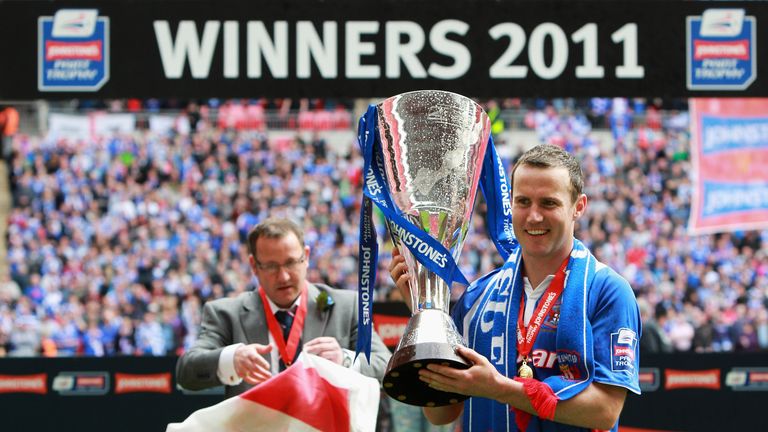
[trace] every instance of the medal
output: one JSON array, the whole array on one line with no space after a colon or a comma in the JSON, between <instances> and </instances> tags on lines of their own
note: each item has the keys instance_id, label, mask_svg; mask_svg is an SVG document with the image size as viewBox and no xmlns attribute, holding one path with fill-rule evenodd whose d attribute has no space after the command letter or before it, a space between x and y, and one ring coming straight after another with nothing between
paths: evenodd
<instances>
[{"instance_id":1,"label":"medal","mask_svg":"<svg viewBox=\"0 0 768 432\"><path fill-rule=\"evenodd\" d=\"M519 369L518 372L519 377L524 378L532 378L533 376L533 371L531 367L527 365L525 360L523 360L522 364Z\"/></svg>"},{"instance_id":2,"label":"medal","mask_svg":"<svg viewBox=\"0 0 768 432\"><path fill-rule=\"evenodd\" d=\"M265 316L269 330L277 346L280 357L286 366L290 366L295 358L302 335L305 317L307 312L307 302L308 292L307 292L306 284L302 287L301 296L292 327L291 328L287 340L285 340L283 333L273 313L270 305L263 288L259 287L258 291L265 311Z\"/></svg>"}]
</instances>

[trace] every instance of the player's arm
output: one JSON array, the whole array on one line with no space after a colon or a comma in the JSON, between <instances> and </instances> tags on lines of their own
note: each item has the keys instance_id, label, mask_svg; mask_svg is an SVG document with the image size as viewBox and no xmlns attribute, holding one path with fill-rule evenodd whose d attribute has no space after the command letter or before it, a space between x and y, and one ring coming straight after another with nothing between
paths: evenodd
<instances>
[{"instance_id":1,"label":"player's arm","mask_svg":"<svg viewBox=\"0 0 768 432\"><path fill-rule=\"evenodd\" d=\"M535 415L539 415L533 407L522 383L499 373L493 365L483 356L468 348L461 347L456 351L473 365L468 369L462 370L436 364L432 364L419 372L420 378L435 389L472 396L488 398ZM554 421L592 429L611 429L618 419L627 391L622 387L593 383L583 391L567 401L558 401L555 410ZM427 413L425 408L425 415L433 422L450 419L454 412Z\"/></svg>"},{"instance_id":2,"label":"player's arm","mask_svg":"<svg viewBox=\"0 0 768 432\"><path fill-rule=\"evenodd\" d=\"M558 402L554 418L556 422L603 430L609 430L616 424L623 407L627 392L626 388L593 382L586 389L576 396L568 400Z\"/></svg>"}]
</instances>

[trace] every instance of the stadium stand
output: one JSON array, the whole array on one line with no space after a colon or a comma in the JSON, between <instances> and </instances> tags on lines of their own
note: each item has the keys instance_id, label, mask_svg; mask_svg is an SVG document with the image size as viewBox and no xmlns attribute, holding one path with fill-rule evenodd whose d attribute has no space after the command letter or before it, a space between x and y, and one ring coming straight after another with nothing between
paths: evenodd
<instances>
[{"instance_id":1,"label":"stadium stand","mask_svg":"<svg viewBox=\"0 0 768 432\"><path fill-rule=\"evenodd\" d=\"M303 222L314 258L308 279L356 290L358 225L362 161L354 142L353 101L234 100L181 103L129 100L104 104L82 103L74 113L94 112L94 108L137 114L136 129L76 140L18 132L13 138L9 164L13 201L7 224L7 271L0 272L0 356L95 356L179 354L193 342L200 321L201 305L208 299L234 295L254 286L243 241L249 228L269 214L287 216ZM489 102L489 108L500 111L493 125L498 147L509 165L519 148L543 142L559 145L578 155L584 164L590 213L576 233L602 261L619 270L630 281L643 308L647 327L657 327L660 342L648 349L703 352L768 350L768 231L749 231L696 236L686 234L691 192L687 112L680 102L596 98L591 100L506 100ZM485 231L480 201L459 263L470 281L494 267L499 261ZM385 269L389 244L383 246L377 289L378 300L397 297ZM154 114L170 111L174 119L165 131L150 126ZM380 239L388 238L379 218Z\"/></svg>"}]
</instances>

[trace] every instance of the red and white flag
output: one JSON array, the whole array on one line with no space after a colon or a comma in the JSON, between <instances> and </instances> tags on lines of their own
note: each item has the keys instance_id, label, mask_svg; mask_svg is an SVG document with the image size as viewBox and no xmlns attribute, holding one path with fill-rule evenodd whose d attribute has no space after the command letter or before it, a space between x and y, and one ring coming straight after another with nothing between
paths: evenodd
<instances>
[{"instance_id":1,"label":"red and white flag","mask_svg":"<svg viewBox=\"0 0 768 432\"><path fill-rule=\"evenodd\" d=\"M353 432L374 431L378 410L380 391L378 381L314 355L302 352L296 362L286 370L242 394L210 407L193 412L183 423L170 423L165 432L252 431L348 431Z\"/></svg>"}]
</instances>

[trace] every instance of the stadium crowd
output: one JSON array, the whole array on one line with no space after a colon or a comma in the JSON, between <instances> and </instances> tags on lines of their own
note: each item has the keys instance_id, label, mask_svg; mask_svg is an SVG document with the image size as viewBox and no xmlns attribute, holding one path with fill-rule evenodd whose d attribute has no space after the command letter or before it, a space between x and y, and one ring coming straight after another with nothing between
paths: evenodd
<instances>
[{"instance_id":1,"label":"stadium crowd","mask_svg":"<svg viewBox=\"0 0 768 432\"><path fill-rule=\"evenodd\" d=\"M265 131L264 104L225 103L189 104L184 115L190 131L161 133L142 127L131 133L80 141L54 140L20 134L14 138L11 165L13 203L8 228L8 272L0 273L0 356L56 356L171 355L180 353L195 339L203 303L208 299L235 295L258 284L250 272L244 239L249 228L268 215L282 215L303 222L313 257L308 279L352 290L357 286L357 251L362 159L354 143L343 143L349 151L337 152L317 133L308 138L270 139ZM512 107L525 113L523 127L535 132L539 141L559 145L577 154L585 169L589 214L576 234L602 261L619 270L632 284L641 307L650 351L751 351L768 349L768 230L690 236L686 230L692 190L687 113L683 110L662 116L659 101L594 99L590 101L492 101L488 112ZM470 281L499 264L495 248L486 235L480 201L459 263ZM312 106L299 106L306 115L285 127L308 129L354 128L353 114L342 105ZM377 301L397 298L387 271L389 241L380 217L376 227L383 242L377 285ZM611 131L610 143L596 137L597 128ZM134 111L136 101L113 107ZM502 133L503 122L494 124L494 132Z\"/></svg>"}]
</instances>

